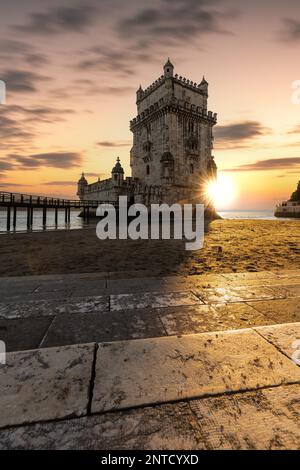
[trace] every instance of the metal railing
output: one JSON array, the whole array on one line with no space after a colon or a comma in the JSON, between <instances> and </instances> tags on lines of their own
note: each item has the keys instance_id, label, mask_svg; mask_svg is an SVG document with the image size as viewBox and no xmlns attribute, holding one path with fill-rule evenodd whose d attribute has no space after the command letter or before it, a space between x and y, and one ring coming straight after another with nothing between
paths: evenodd
<instances>
[{"instance_id":1,"label":"metal railing","mask_svg":"<svg viewBox=\"0 0 300 470\"><path fill-rule=\"evenodd\" d=\"M6 206L10 205L14 206L33 206L38 207L59 208L77 208L79 209L84 207L93 208L97 208L100 203L99 201L91 200L72 200L52 197L44 196L39 196L26 194L5 192L0 192L0 206ZM104 203L108 203L116 205L116 202L108 201L104 201Z\"/></svg>"}]
</instances>

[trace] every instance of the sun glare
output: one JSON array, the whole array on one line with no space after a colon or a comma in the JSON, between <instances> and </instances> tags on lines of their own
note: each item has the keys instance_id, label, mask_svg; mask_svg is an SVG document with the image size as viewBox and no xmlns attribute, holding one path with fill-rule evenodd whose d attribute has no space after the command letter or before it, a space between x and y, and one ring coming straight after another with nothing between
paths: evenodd
<instances>
[{"instance_id":1,"label":"sun glare","mask_svg":"<svg viewBox=\"0 0 300 470\"><path fill-rule=\"evenodd\" d=\"M216 209L220 209L227 208L234 200L236 196L235 186L232 180L227 175L219 174L216 181L208 182L206 189L206 195L208 198L215 205Z\"/></svg>"}]
</instances>

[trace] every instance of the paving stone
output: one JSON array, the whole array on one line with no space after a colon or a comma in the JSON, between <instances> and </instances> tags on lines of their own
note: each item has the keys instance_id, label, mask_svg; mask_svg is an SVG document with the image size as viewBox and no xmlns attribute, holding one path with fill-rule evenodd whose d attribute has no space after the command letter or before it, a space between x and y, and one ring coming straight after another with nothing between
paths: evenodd
<instances>
[{"instance_id":1,"label":"paving stone","mask_svg":"<svg viewBox=\"0 0 300 470\"><path fill-rule=\"evenodd\" d=\"M94 344L85 345L67 346L60 348L54 348L8 353L6 357L6 365L0 366L0 427L61 418L86 415L89 397L89 390L94 352Z\"/></svg>"},{"instance_id":2,"label":"paving stone","mask_svg":"<svg viewBox=\"0 0 300 470\"><path fill-rule=\"evenodd\" d=\"M191 408L197 418L200 429L207 447L212 450L295 450L300 448L300 428L299 424L300 408L300 385L288 385L251 392L241 393L228 396L213 397L190 401Z\"/></svg>"},{"instance_id":3,"label":"paving stone","mask_svg":"<svg viewBox=\"0 0 300 470\"><path fill-rule=\"evenodd\" d=\"M251 389L291 382L300 382L300 369L253 330L239 330L235 331L191 335L100 344L97 355L95 385L92 406L93 413L112 410L173 401L220 393Z\"/></svg>"},{"instance_id":4,"label":"paving stone","mask_svg":"<svg viewBox=\"0 0 300 470\"><path fill-rule=\"evenodd\" d=\"M130 279L108 280L107 283L107 289L110 294L131 293L150 291L159 292L172 292L179 291L188 290L190 285L187 278L172 276L164 278L136 278Z\"/></svg>"},{"instance_id":5,"label":"paving stone","mask_svg":"<svg viewBox=\"0 0 300 470\"><path fill-rule=\"evenodd\" d=\"M294 297L300 297L300 285L285 285L284 288L286 294L285 297L289 298L289 297L293 298Z\"/></svg>"},{"instance_id":6,"label":"paving stone","mask_svg":"<svg viewBox=\"0 0 300 470\"><path fill-rule=\"evenodd\" d=\"M94 313L84 314L63 314L56 317L43 342L41 347L47 347L83 343L94 342L117 341L130 339L165 336L166 332L157 314L150 311L134 311L122 312L109 312L105 314Z\"/></svg>"},{"instance_id":7,"label":"paving stone","mask_svg":"<svg viewBox=\"0 0 300 470\"><path fill-rule=\"evenodd\" d=\"M4 341L6 345L6 352L34 349L38 348L48 329L54 317L47 316L49 317L42 317L31 319L32 318L7 320L0 320L0 340Z\"/></svg>"},{"instance_id":8,"label":"paving stone","mask_svg":"<svg viewBox=\"0 0 300 470\"><path fill-rule=\"evenodd\" d=\"M182 307L158 309L159 315L168 335L188 334L231 329L240 329L260 325L273 324L274 322L252 308L245 304L240 302L240 303L219 304Z\"/></svg>"},{"instance_id":9,"label":"paving stone","mask_svg":"<svg viewBox=\"0 0 300 470\"><path fill-rule=\"evenodd\" d=\"M277 277L282 278L293 278L297 277L300 278L300 269L290 270L283 270L285 269L278 271L275 272Z\"/></svg>"},{"instance_id":10,"label":"paving stone","mask_svg":"<svg viewBox=\"0 0 300 470\"><path fill-rule=\"evenodd\" d=\"M97 296L93 297L85 297L74 299L68 298L63 300L54 301L50 300L22 302L16 303L0 304L0 317L8 319L17 318L24 318L40 316L52 316L67 313L77 314L79 313L102 312L108 310L109 306L109 298L106 296Z\"/></svg>"},{"instance_id":11,"label":"paving stone","mask_svg":"<svg viewBox=\"0 0 300 470\"><path fill-rule=\"evenodd\" d=\"M277 323L282 323L295 322L300 321L300 304L299 299L282 299L278 300L264 301L250 302L246 302L256 310L261 313L266 317L272 320Z\"/></svg>"},{"instance_id":12,"label":"paving stone","mask_svg":"<svg viewBox=\"0 0 300 470\"><path fill-rule=\"evenodd\" d=\"M63 280L52 282L47 282L42 284L36 289L35 293L52 292L56 292L69 290L72 291L76 291L76 289L81 290L84 286L87 290L90 289L102 291L106 286L106 281L102 279L97 280L84 278L80 280Z\"/></svg>"},{"instance_id":13,"label":"paving stone","mask_svg":"<svg viewBox=\"0 0 300 470\"><path fill-rule=\"evenodd\" d=\"M175 450L189 450L206 448L202 440L197 422L187 403L176 403L153 407L149 407L115 413L111 413L49 423L36 424L22 427L0 430L0 449L28 449L91 450L162 450L166 449Z\"/></svg>"},{"instance_id":14,"label":"paving stone","mask_svg":"<svg viewBox=\"0 0 300 470\"><path fill-rule=\"evenodd\" d=\"M120 310L141 309L163 307L186 305L192 305L201 303L195 295L189 292L175 292L171 293L149 292L142 292L138 294L128 294L110 295L110 309L113 311Z\"/></svg>"},{"instance_id":15,"label":"paving stone","mask_svg":"<svg viewBox=\"0 0 300 470\"><path fill-rule=\"evenodd\" d=\"M205 289L194 291L197 296L203 301L208 304L213 303L219 303L236 302L250 300L258 300L279 298L283 298L285 294L278 291L274 291L268 287L244 286L246 287L239 287L217 288Z\"/></svg>"},{"instance_id":16,"label":"paving stone","mask_svg":"<svg viewBox=\"0 0 300 470\"><path fill-rule=\"evenodd\" d=\"M278 348L281 352L285 354L290 358L295 354L296 350L293 344L297 339L299 343L298 350L300 351L300 323L289 323L287 324L283 324L263 327L255 328L256 331L260 334L268 341ZM297 353L297 358L300 359L300 353L299 354L299 358Z\"/></svg>"},{"instance_id":17,"label":"paving stone","mask_svg":"<svg viewBox=\"0 0 300 470\"><path fill-rule=\"evenodd\" d=\"M277 277L276 273L269 271L260 271L256 272L252 272L232 273L226 273L222 274L226 279L231 280L248 280L276 278Z\"/></svg>"},{"instance_id":18,"label":"paving stone","mask_svg":"<svg viewBox=\"0 0 300 470\"><path fill-rule=\"evenodd\" d=\"M63 301L71 296L72 292L70 291L57 291L59 292L32 293L28 294L14 295L7 294L0 297L1 303L18 303L34 301L59 300Z\"/></svg>"},{"instance_id":19,"label":"paving stone","mask_svg":"<svg viewBox=\"0 0 300 470\"><path fill-rule=\"evenodd\" d=\"M276 278L265 279L261 280L262 279L244 280L237 280L239 281L231 280L227 280L228 284L227 284L229 287L234 286L259 286L259 287L263 285L265 287L273 287L275 286L282 287L290 285L299 285L299 278L292 279L290 278L280 278L276 277ZM224 287L224 283L223 281L223 285Z\"/></svg>"}]
</instances>

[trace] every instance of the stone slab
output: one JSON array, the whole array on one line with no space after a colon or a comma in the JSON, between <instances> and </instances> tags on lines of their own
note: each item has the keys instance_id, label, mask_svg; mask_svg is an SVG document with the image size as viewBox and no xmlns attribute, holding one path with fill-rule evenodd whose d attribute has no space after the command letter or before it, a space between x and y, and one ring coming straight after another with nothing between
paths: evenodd
<instances>
[{"instance_id":1,"label":"stone slab","mask_svg":"<svg viewBox=\"0 0 300 470\"><path fill-rule=\"evenodd\" d=\"M208 304L213 303L218 303L241 302L251 300L262 300L269 299L282 298L286 295L281 292L277 292L268 287L247 286L239 287L230 287L214 288L210 288L199 290L192 290L203 302Z\"/></svg>"},{"instance_id":2,"label":"stone slab","mask_svg":"<svg viewBox=\"0 0 300 470\"><path fill-rule=\"evenodd\" d=\"M297 339L299 343L298 349L299 351L299 355L298 359L300 364L300 323L287 323L289 324L284 324L262 327L255 328L255 330L267 340L279 349L283 353L292 359L293 354L296 352L296 348L292 345Z\"/></svg>"},{"instance_id":3,"label":"stone slab","mask_svg":"<svg viewBox=\"0 0 300 470\"><path fill-rule=\"evenodd\" d=\"M279 300L264 301L250 302L246 302L251 306L257 311L262 313L266 317L272 320L276 323L300 322L300 304L299 299L281 299Z\"/></svg>"},{"instance_id":4,"label":"stone slab","mask_svg":"<svg viewBox=\"0 0 300 470\"><path fill-rule=\"evenodd\" d=\"M190 292L174 292L170 293L152 292L142 292L138 294L128 294L110 295L110 310L113 311L123 310L140 309L164 307L187 305L193 305L201 303L197 297Z\"/></svg>"},{"instance_id":5,"label":"stone slab","mask_svg":"<svg viewBox=\"0 0 300 470\"><path fill-rule=\"evenodd\" d=\"M240 329L260 325L274 324L275 322L244 303L234 303L192 306L158 309L159 315L168 335L175 335L217 331L231 329Z\"/></svg>"},{"instance_id":6,"label":"stone slab","mask_svg":"<svg viewBox=\"0 0 300 470\"><path fill-rule=\"evenodd\" d=\"M30 425L22 427L0 430L0 450L16 449L25 450L31 449L50 450L158 450L162 449L183 450L201 449L205 448L199 432L198 424L190 409L189 404L182 403L169 404L102 415L98 415L63 421Z\"/></svg>"},{"instance_id":7,"label":"stone slab","mask_svg":"<svg viewBox=\"0 0 300 470\"><path fill-rule=\"evenodd\" d=\"M191 335L100 344L97 355L95 385L91 412L100 412L185 399L221 393L252 389L285 383L300 382L300 369L274 347L253 330L238 330L232 331Z\"/></svg>"},{"instance_id":8,"label":"stone slab","mask_svg":"<svg viewBox=\"0 0 300 470\"><path fill-rule=\"evenodd\" d=\"M95 344L89 344L47 349L8 353L6 357L6 365L0 365L0 427L50 420L75 416L81 416L87 413L92 366L94 355Z\"/></svg>"},{"instance_id":9,"label":"stone slab","mask_svg":"<svg viewBox=\"0 0 300 470\"><path fill-rule=\"evenodd\" d=\"M251 272L231 273L226 273L222 274L226 279L238 281L239 280L253 280L258 279L262 280L265 279L276 278L277 276L275 272L269 271L259 271L255 272Z\"/></svg>"},{"instance_id":10,"label":"stone slab","mask_svg":"<svg viewBox=\"0 0 300 470\"><path fill-rule=\"evenodd\" d=\"M83 279L75 280L60 280L49 282L45 282L40 285L35 291L36 293L65 291L66 290L76 291L76 289L80 290L84 285L84 288L102 291L106 286L106 281L103 279L94 280L93 278L89 279L88 277Z\"/></svg>"},{"instance_id":11,"label":"stone slab","mask_svg":"<svg viewBox=\"0 0 300 470\"><path fill-rule=\"evenodd\" d=\"M80 313L101 312L109 310L109 300L108 296L95 296L93 297L69 298L62 300L43 300L39 301L17 302L4 304L0 304L0 318L12 319L15 318L25 318L41 316L53 316L68 313L76 314Z\"/></svg>"},{"instance_id":12,"label":"stone slab","mask_svg":"<svg viewBox=\"0 0 300 470\"><path fill-rule=\"evenodd\" d=\"M286 295L287 298L300 297L300 285L284 285L284 287L283 287L285 291ZM300 304L300 301L299 302Z\"/></svg>"},{"instance_id":13,"label":"stone slab","mask_svg":"<svg viewBox=\"0 0 300 470\"><path fill-rule=\"evenodd\" d=\"M166 336L166 332L157 314L151 311L133 311L125 312L110 312L103 314L96 313L82 314L63 314L56 317L42 343L41 347L48 347L72 344L95 342L117 341L141 338Z\"/></svg>"},{"instance_id":14,"label":"stone slab","mask_svg":"<svg viewBox=\"0 0 300 470\"><path fill-rule=\"evenodd\" d=\"M0 320L0 340L5 342L7 352L16 351L35 349L39 347L54 317L49 316L47 317L42 317L30 319L29 318L8 320Z\"/></svg>"},{"instance_id":15,"label":"stone slab","mask_svg":"<svg viewBox=\"0 0 300 470\"><path fill-rule=\"evenodd\" d=\"M300 448L300 428L299 424L300 408L300 385L288 385L251 392L241 393L228 396L213 397L191 401L190 406L197 419L201 433L208 449L213 450L295 450Z\"/></svg>"}]
</instances>

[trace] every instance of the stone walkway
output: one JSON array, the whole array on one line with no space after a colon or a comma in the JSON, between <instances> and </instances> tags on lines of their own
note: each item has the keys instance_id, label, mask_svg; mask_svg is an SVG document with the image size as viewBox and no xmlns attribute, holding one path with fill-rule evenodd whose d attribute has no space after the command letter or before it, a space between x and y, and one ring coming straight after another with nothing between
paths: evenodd
<instances>
[{"instance_id":1,"label":"stone walkway","mask_svg":"<svg viewBox=\"0 0 300 470\"><path fill-rule=\"evenodd\" d=\"M300 270L287 271L158 278L128 278L131 273L124 273L124 279L116 279L114 273L107 273L17 278L1 278L0 283L0 339L6 342L7 352L7 365L0 365L0 448L91 449L300 449L300 367L295 363L296 341L300 339Z\"/></svg>"}]
</instances>

